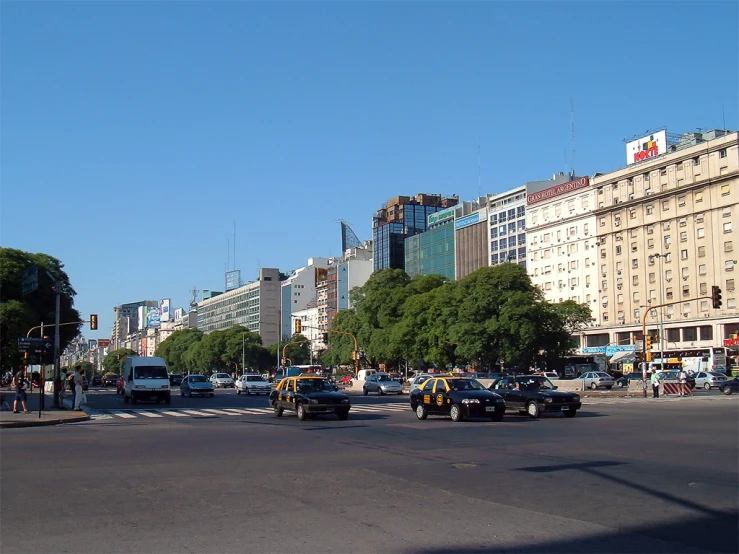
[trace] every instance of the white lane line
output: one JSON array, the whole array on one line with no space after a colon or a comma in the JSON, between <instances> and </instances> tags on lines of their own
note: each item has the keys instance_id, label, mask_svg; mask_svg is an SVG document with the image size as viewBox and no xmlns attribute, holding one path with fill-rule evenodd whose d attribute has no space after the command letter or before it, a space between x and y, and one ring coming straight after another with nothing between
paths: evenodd
<instances>
[{"instance_id":1,"label":"white lane line","mask_svg":"<svg viewBox=\"0 0 739 554\"><path fill-rule=\"evenodd\" d=\"M188 417L188 415L187 414L179 413L178 411L168 410L159 410L159 412L165 415L177 417Z\"/></svg>"},{"instance_id":2,"label":"white lane line","mask_svg":"<svg viewBox=\"0 0 739 554\"><path fill-rule=\"evenodd\" d=\"M152 418L159 418L163 417L162 415L155 413L144 411L137 411L136 414L139 415Z\"/></svg>"},{"instance_id":3,"label":"white lane line","mask_svg":"<svg viewBox=\"0 0 739 554\"><path fill-rule=\"evenodd\" d=\"M229 415L243 415L248 413L250 413L246 411L241 409L225 408L224 407L223 411L228 412Z\"/></svg>"},{"instance_id":4,"label":"white lane line","mask_svg":"<svg viewBox=\"0 0 739 554\"><path fill-rule=\"evenodd\" d=\"M111 414L118 417L123 418L136 418L136 416L131 414L126 413L118 410L111 410L110 413Z\"/></svg>"},{"instance_id":5,"label":"white lane line","mask_svg":"<svg viewBox=\"0 0 739 554\"><path fill-rule=\"evenodd\" d=\"M269 413L273 412L271 408L252 408L250 409L244 409L245 413L260 415Z\"/></svg>"},{"instance_id":6,"label":"white lane line","mask_svg":"<svg viewBox=\"0 0 739 554\"><path fill-rule=\"evenodd\" d=\"M214 417L214 414L210 414L205 412L193 410L179 410L182 412L190 415L201 416Z\"/></svg>"},{"instance_id":7,"label":"white lane line","mask_svg":"<svg viewBox=\"0 0 739 554\"><path fill-rule=\"evenodd\" d=\"M200 411L221 415L233 415L225 411L217 409L208 409L204 408Z\"/></svg>"}]
</instances>

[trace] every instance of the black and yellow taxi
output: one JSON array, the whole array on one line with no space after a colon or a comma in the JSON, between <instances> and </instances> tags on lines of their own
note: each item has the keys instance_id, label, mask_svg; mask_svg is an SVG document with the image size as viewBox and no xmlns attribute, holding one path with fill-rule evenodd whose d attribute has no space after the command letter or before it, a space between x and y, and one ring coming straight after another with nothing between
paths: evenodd
<instances>
[{"instance_id":1,"label":"black and yellow taxi","mask_svg":"<svg viewBox=\"0 0 739 554\"><path fill-rule=\"evenodd\" d=\"M270 405L277 417L281 417L285 410L296 412L298 419L302 421L309 418L314 418L319 414L336 414L340 420L346 420L351 407L349 395L336 391L336 387L327 379L317 375L303 374L298 376L286 377L281 380L275 389L271 391L269 399Z\"/></svg>"},{"instance_id":2,"label":"black and yellow taxi","mask_svg":"<svg viewBox=\"0 0 739 554\"><path fill-rule=\"evenodd\" d=\"M523 375L512 377L506 377L495 382L491 388L505 399L508 410L525 414L532 418L538 418L542 412L561 412L567 417L574 417L582 405L579 395L572 392L559 391L545 376Z\"/></svg>"},{"instance_id":3,"label":"black and yellow taxi","mask_svg":"<svg viewBox=\"0 0 739 554\"><path fill-rule=\"evenodd\" d=\"M499 395L486 389L481 383L474 379L452 376L440 376L429 378L410 394L410 404L419 419L424 420L430 415L450 416L453 421L458 422L466 418L489 418L493 421L502 421L506 408L505 400Z\"/></svg>"}]
</instances>

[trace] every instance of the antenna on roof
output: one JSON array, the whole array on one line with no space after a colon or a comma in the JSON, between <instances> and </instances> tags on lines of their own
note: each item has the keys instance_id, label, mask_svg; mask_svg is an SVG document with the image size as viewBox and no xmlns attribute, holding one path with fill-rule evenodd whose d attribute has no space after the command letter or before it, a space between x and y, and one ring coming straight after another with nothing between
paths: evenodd
<instances>
[{"instance_id":1,"label":"antenna on roof","mask_svg":"<svg viewBox=\"0 0 739 554\"><path fill-rule=\"evenodd\" d=\"M722 102L722 115L723 125L722 129L725 130L727 130L725 120L725 114L724 105Z\"/></svg>"},{"instance_id":2,"label":"antenna on roof","mask_svg":"<svg viewBox=\"0 0 739 554\"><path fill-rule=\"evenodd\" d=\"M481 181L481 159L480 150L480 146L478 143L478 198L482 196Z\"/></svg>"},{"instance_id":3,"label":"antenna on roof","mask_svg":"<svg viewBox=\"0 0 739 554\"><path fill-rule=\"evenodd\" d=\"M233 242L233 265L234 271L236 268L236 230L235 217L234 219L234 223Z\"/></svg>"},{"instance_id":4,"label":"antenna on roof","mask_svg":"<svg viewBox=\"0 0 739 554\"><path fill-rule=\"evenodd\" d=\"M576 164L575 163L576 159L575 140L574 112L574 107L573 103L572 96L570 96L570 122L571 138L572 160L571 162L572 166L572 172L574 176Z\"/></svg>"}]
</instances>

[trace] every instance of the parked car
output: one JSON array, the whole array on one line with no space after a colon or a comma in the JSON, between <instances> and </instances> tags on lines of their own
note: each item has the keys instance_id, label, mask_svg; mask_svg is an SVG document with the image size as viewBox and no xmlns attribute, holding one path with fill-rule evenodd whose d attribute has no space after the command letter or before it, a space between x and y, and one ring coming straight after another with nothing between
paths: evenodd
<instances>
[{"instance_id":1,"label":"parked car","mask_svg":"<svg viewBox=\"0 0 739 554\"><path fill-rule=\"evenodd\" d=\"M542 375L547 378L550 379L560 380L560 377L558 373L553 371L544 371Z\"/></svg>"},{"instance_id":2,"label":"parked car","mask_svg":"<svg viewBox=\"0 0 739 554\"><path fill-rule=\"evenodd\" d=\"M215 373L210 377L210 381L215 388L231 388L235 387L235 383L232 377L225 373Z\"/></svg>"},{"instance_id":3,"label":"parked car","mask_svg":"<svg viewBox=\"0 0 739 554\"><path fill-rule=\"evenodd\" d=\"M341 384L344 385L349 385L352 383L353 377L351 374L347 374L346 376L345 374L341 380Z\"/></svg>"},{"instance_id":4,"label":"parked car","mask_svg":"<svg viewBox=\"0 0 739 554\"><path fill-rule=\"evenodd\" d=\"M702 371L695 374L695 386L709 390L712 388L720 388L721 384L728 379L725 374L717 372L706 372Z\"/></svg>"},{"instance_id":5,"label":"parked car","mask_svg":"<svg viewBox=\"0 0 739 554\"><path fill-rule=\"evenodd\" d=\"M634 371L624 375L616 380L617 385L622 388L628 387L631 381L641 381L642 377L642 371Z\"/></svg>"},{"instance_id":6,"label":"parked car","mask_svg":"<svg viewBox=\"0 0 739 554\"><path fill-rule=\"evenodd\" d=\"M123 376L120 376L116 382L116 394L119 395L123 395L125 391L125 382L123 378Z\"/></svg>"},{"instance_id":7,"label":"parked car","mask_svg":"<svg viewBox=\"0 0 739 554\"><path fill-rule=\"evenodd\" d=\"M196 396L206 396L214 397L214 385L203 375L189 375L184 378L180 386L180 393L182 397L187 396L191 397Z\"/></svg>"},{"instance_id":8,"label":"parked car","mask_svg":"<svg viewBox=\"0 0 739 554\"><path fill-rule=\"evenodd\" d=\"M572 392L556 391L557 387L553 385L549 379L544 376L527 376L507 377L496 382L492 390L502 396L506 403L506 409L525 414L532 418L538 418L542 412L561 412L567 417L574 417L582 405L578 394Z\"/></svg>"},{"instance_id":9,"label":"parked car","mask_svg":"<svg viewBox=\"0 0 739 554\"><path fill-rule=\"evenodd\" d=\"M410 394L412 395L414 391L418 389L424 383L434 376L430 374L417 374L411 382L410 387Z\"/></svg>"},{"instance_id":10,"label":"parked car","mask_svg":"<svg viewBox=\"0 0 739 554\"><path fill-rule=\"evenodd\" d=\"M386 373L375 373L366 379L363 385L363 394L366 395L373 391L380 395L391 394L402 394L402 387L401 383L393 379Z\"/></svg>"},{"instance_id":11,"label":"parked car","mask_svg":"<svg viewBox=\"0 0 739 554\"><path fill-rule=\"evenodd\" d=\"M730 395L735 392L739 393L739 377L736 377L732 379L727 379L719 385L719 390L726 395Z\"/></svg>"},{"instance_id":12,"label":"parked car","mask_svg":"<svg viewBox=\"0 0 739 554\"><path fill-rule=\"evenodd\" d=\"M117 386L117 383L119 379L119 376L114 374L106 374L102 379L102 386L104 387L113 386Z\"/></svg>"},{"instance_id":13,"label":"parked car","mask_svg":"<svg viewBox=\"0 0 739 554\"><path fill-rule=\"evenodd\" d=\"M277 388L270 393L269 403L277 417L281 417L285 410L295 411L299 420L303 421L309 418L314 418L319 414L336 414L340 420L347 420L351 405L349 395L334 390L334 386L322 377L314 375L301 375L296 377L286 377L279 384Z\"/></svg>"},{"instance_id":14,"label":"parked car","mask_svg":"<svg viewBox=\"0 0 739 554\"><path fill-rule=\"evenodd\" d=\"M173 386L179 386L181 385L183 380L183 376L180 374L170 374L169 377L170 385Z\"/></svg>"},{"instance_id":15,"label":"parked car","mask_svg":"<svg viewBox=\"0 0 739 554\"><path fill-rule=\"evenodd\" d=\"M575 379L576 380L583 380L583 389L588 388L595 390L598 388L603 387L610 390L615 383L615 381L612 376L604 372L587 372Z\"/></svg>"},{"instance_id":16,"label":"parked car","mask_svg":"<svg viewBox=\"0 0 739 554\"><path fill-rule=\"evenodd\" d=\"M260 375L256 374L247 374L239 376L235 383L235 386L237 394L241 394L242 392L247 395L254 393L255 394L269 394L272 388L269 382Z\"/></svg>"},{"instance_id":17,"label":"parked car","mask_svg":"<svg viewBox=\"0 0 739 554\"><path fill-rule=\"evenodd\" d=\"M487 390L478 380L453 376L427 378L422 387L414 390L410 397L410 405L419 420L425 420L430 415L438 415L449 416L455 422L459 422L468 417L475 418L487 418L497 422L503 419L507 404L499 394Z\"/></svg>"}]
</instances>

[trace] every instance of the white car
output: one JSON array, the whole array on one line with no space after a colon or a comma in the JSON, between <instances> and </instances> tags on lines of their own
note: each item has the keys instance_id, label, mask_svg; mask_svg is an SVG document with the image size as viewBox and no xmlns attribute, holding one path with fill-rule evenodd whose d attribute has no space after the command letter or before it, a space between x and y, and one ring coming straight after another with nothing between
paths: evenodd
<instances>
[{"instance_id":1,"label":"white car","mask_svg":"<svg viewBox=\"0 0 739 554\"><path fill-rule=\"evenodd\" d=\"M418 389L424 382L433 377L433 374L420 374L415 376L411 382L410 387L410 394L412 394L414 390Z\"/></svg>"},{"instance_id":2,"label":"white car","mask_svg":"<svg viewBox=\"0 0 739 554\"><path fill-rule=\"evenodd\" d=\"M233 378L226 373L215 373L210 377L210 381L215 388L219 388L236 387Z\"/></svg>"},{"instance_id":3,"label":"white car","mask_svg":"<svg viewBox=\"0 0 739 554\"><path fill-rule=\"evenodd\" d=\"M724 383L727 380L726 375L718 372L706 372L702 371L694 374L696 388L703 388L708 391L712 388L720 388Z\"/></svg>"},{"instance_id":4,"label":"white car","mask_svg":"<svg viewBox=\"0 0 739 554\"><path fill-rule=\"evenodd\" d=\"M559 380L560 378L559 374L557 372L551 371L547 371L543 373L543 376L546 377L551 380L552 379Z\"/></svg>"},{"instance_id":5,"label":"white car","mask_svg":"<svg viewBox=\"0 0 739 554\"><path fill-rule=\"evenodd\" d=\"M271 384L262 375L254 374L246 374L238 377L235 383L235 386L237 394L241 394L242 392L247 395L254 393L255 394L264 394L268 395L271 391Z\"/></svg>"}]
</instances>

